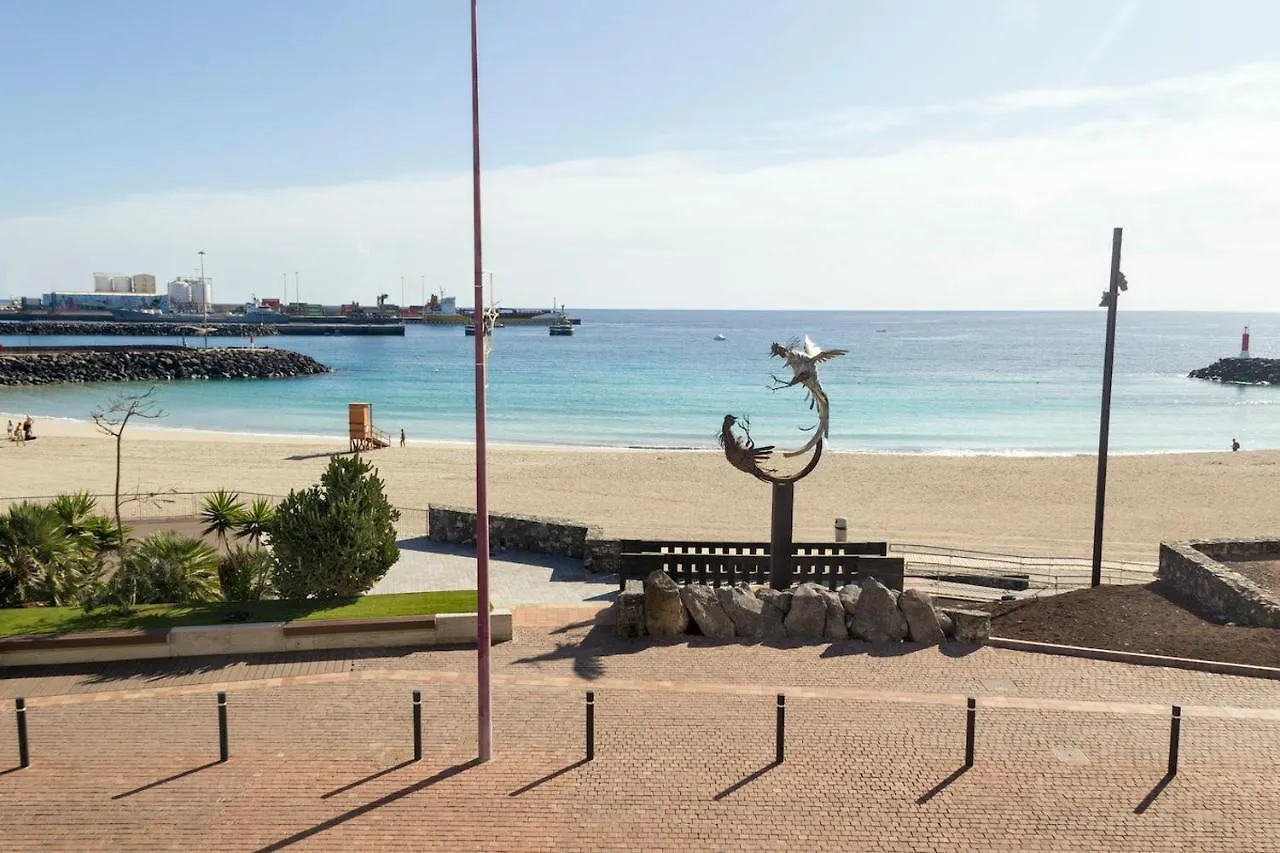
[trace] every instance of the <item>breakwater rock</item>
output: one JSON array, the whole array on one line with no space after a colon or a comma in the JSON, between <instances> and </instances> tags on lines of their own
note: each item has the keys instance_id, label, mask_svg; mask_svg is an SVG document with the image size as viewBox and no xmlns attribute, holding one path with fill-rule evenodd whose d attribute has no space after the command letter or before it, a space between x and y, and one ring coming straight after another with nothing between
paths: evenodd
<instances>
[{"instance_id":1,"label":"breakwater rock","mask_svg":"<svg viewBox=\"0 0 1280 853\"><path fill-rule=\"evenodd\" d=\"M259 348L109 347L70 347L17 350L7 348L0 352L0 386L119 381L155 381L177 379L257 379L299 377L329 372L330 368L305 355L287 350Z\"/></svg>"},{"instance_id":2,"label":"breakwater rock","mask_svg":"<svg viewBox=\"0 0 1280 853\"><path fill-rule=\"evenodd\" d=\"M1188 377L1228 383L1263 385L1280 385L1280 359L1248 358L1225 358L1217 361L1210 366L1191 371Z\"/></svg>"},{"instance_id":3,"label":"breakwater rock","mask_svg":"<svg viewBox=\"0 0 1280 853\"><path fill-rule=\"evenodd\" d=\"M124 336L165 336L170 337L191 336L190 327L179 323L163 322L71 321L36 320L2 320L0 324L0 335ZM278 334L278 328L275 324L221 323L210 326L209 337L258 337Z\"/></svg>"}]
</instances>

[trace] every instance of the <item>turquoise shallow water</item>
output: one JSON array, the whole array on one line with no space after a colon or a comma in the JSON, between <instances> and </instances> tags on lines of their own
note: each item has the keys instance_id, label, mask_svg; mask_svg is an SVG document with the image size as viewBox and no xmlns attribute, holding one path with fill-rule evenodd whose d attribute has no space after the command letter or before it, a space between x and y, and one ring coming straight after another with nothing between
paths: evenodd
<instances>
[{"instance_id":1,"label":"turquoise shallow water","mask_svg":"<svg viewBox=\"0 0 1280 853\"><path fill-rule=\"evenodd\" d=\"M489 418L491 440L514 443L712 448L724 413L749 414L757 442L799 446L809 436L798 429L814 422L799 389L769 392L769 374L784 367L768 355L769 343L808 333L819 344L851 351L822 367L822 381L832 401L831 448L840 451L1033 454L1092 453L1097 447L1105 310L1087 312L745 312L579 311L584 321L572 338L550 338L544 326L497 329L490 365ZM457 327L410 327L405 338L271 338L269 344L305 352L334 367L333 374L296 380L161 383L158 394L167 426L241 432L345 435L347 402L372 401L377 425L390 432L405 428L411 440L473 440L473 342ZM1122 312L1119 321L1111 441L1113 452L1223 451L1236 436L1247 449L1280 448L1280 387L1221 386L1185 378L1188 370L1236 353L1242 325L1251 323L1255 355L1280 355L1280 315ZM110 384L0 389L0 411L80 419L126 386ZM131 339L4 337L3 344L121 342Z\"/></svg>"}]
</instances>

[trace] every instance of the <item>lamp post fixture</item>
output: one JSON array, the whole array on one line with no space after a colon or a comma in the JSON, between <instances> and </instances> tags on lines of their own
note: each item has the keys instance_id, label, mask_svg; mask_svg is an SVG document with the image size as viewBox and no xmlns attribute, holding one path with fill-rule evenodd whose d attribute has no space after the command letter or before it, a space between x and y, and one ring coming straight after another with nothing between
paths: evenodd
<instances>
[{"instance_id":1,"label":"lamp post fixture","mask_svg":"<svg viewBox=\"0 0 1280 853\"><path fill-rule=\"evenodd\" d=\"M1113 229L1113 241L1109 289L1102 294L1100 306L1108 308L1101 408L1095 512L1095 524L1092 559L1091 587L1098 587L1101 583L1106 482L1111 398L1118 297L1119 292L1127 290L1127 282L1120 268L1122 237L1122 227Z\"/></svg>"},{"instance_id":2,"label":"lamp post fixture","mask_svg":"<svg viewBox=\"0 0 1280 853\"><path fill-rule=\"evenodd\" d=\"M478 759L481 763L492 759L491 681L490 662L491 627L489 601L489 521L487 509L487 477L486 408L485 391L487 383L485 350L486 342L482 320L484 302L484 275L482 255L482 235L478 66L478 0L471 0L470 36L471 64L473 232L475 349L476 509L477 636Z\"/></svg>"}]
</instances>

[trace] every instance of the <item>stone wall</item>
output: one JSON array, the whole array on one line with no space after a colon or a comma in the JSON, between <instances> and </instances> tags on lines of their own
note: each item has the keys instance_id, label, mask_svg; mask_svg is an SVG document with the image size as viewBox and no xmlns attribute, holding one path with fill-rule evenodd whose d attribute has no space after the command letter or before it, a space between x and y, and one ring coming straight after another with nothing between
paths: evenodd
<instances>
[{"instance_id":1,"label":"stone wall","mask_svg":"<svg viewBox=\"0 0 1280 853\"><path fill-rule=\"evenodd\" d=\"M981 644L989 637L990 615L984 612L959 609L938 610L929 594L914 589L899 593L871 578L833 591L809 582L781 591L741 583L735 586L679 585L663 570L655 570L643 581L628 579L618 601L616 630L621 637L651 636L660 639L677 639L689 632L718 640L793 640L803 642L836 642L854 639L882 646L908 641L922 645L935 645L950 636L961 642Z\"/></svg>"},{"instance_id":2,"label":"stone wall","mask_svg":"<svg viewBox=\"0 0 1280 853\"><path fill-rule=\"evenodd\" d=\"M28 385L112 381L157 381L177 379L252 379L296 377L329 372L330 368L305 355L287 350L264 348L173 347L125 349L117 346L103 349L0 351L0 385Z\"/></svg>"},{"instance_id":3,"label":"stone wall","mask_svg":"<svg viewBox=\"0 0 1280 853\"><path fill-rule=\"evenodd\" d=\"M1280 541L1267 539L1247 539L1243 540L1214 540L1162 543L1160 549L1158 577L1195 602L1203 615L1238 625L1257 627L1280 627L1280 597L1256 584L1219 561L1247 559L1280 552Z\"/></svg>"},{"instance_id":4,"label":"stone wall","mask_svg":"<svg viewBox=\"0 0 1280 853\"><path fill-rule=\"evenodd\" d=\"M585 558L588 536L592 529L576 522L530 516L503 515L491 513L489 517L490 546L492 551L511 550ZM433 542L467 544L475 544L476 516L474 510L431 504L428 509L428 536Z\"/></svg>"}]
</instances>

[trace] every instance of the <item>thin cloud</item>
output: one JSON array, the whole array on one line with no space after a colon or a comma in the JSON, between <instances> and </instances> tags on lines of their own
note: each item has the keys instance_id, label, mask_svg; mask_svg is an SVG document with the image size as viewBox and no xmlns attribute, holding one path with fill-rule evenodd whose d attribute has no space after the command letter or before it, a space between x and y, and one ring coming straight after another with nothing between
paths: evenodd
<instances>
[{"instance_id":1,"label":"thin cloud","mask_svg":"<svg viewBox=\"0 0 1280 853\"><path fill-rule=\"evenodd\" d=\"M486 172L486 259L504 305L549 305L553 297L577 307L940 309L1092 309L1105 283L1112 226L1126 227L1127 308L1280 310L1272 282L1280 258L1272 233L1280 208L1280 69L1253 65L1233 72L1122 89L1067 90L1080 115L1033 132L1007 133L997 103L1043 103L1050 98L989 99L992 127L982 136L919 135L876 155L793 153L783 158L767 146L735 152L671 152ZM308 300L371 302L379 292L395 293L403 275L415 297L442 286L467 304L471 262L469 174L410 176L391 181L242 193L173 193L133 198L41 216L0 219L0 289L32 294L51 287L83 287L94 270L149 271L163 277L188 272L203 247L219 300L278 294L283 271L299 270ZM1107 110L1121 91L1125 110Z\"/></svg>"}]
</instances>

